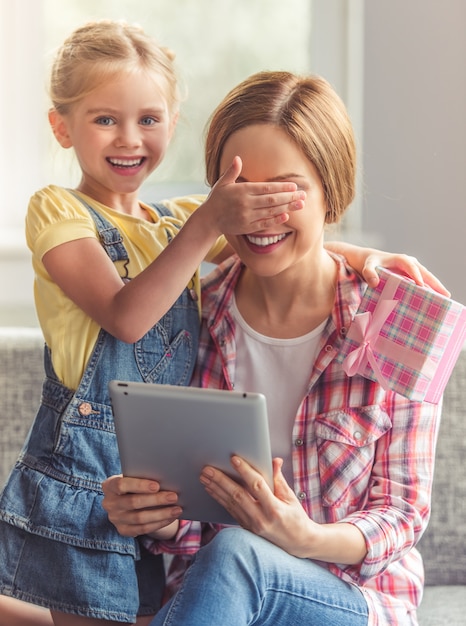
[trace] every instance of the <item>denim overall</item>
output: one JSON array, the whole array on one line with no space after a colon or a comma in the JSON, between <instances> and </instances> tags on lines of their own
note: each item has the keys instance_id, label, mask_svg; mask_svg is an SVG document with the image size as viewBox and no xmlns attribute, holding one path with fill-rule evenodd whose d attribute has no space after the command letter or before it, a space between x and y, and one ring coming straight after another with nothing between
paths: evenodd
<instances>
[{"instance_id":1,"label":"denim overall","mask_svg":"<svg viewBox=\"0 0 466 626\"><path fill-rule=\"evenodd\" d=\"M181 385L189 384L197 353L199 326L198 306L190 291L186 288L171 309L143 338L131 345L121 342L102 329L77 390L73 392L60 383L53 369L49 348L45 345L44 360L46 374L40 408L18 460L0 497L0 592L56 610L95 618L132 623L137 615L153 614L159 609L164 585L163 557L149 554L137 540L119 535L103 508L101 484L107 477L121 472L107 382L117 379ZM113 261L128 261L120 232L85 203L95 222L103 245ZM159 214L171 215L165 207L156 205Z\"/></svg>"}]
</instances>

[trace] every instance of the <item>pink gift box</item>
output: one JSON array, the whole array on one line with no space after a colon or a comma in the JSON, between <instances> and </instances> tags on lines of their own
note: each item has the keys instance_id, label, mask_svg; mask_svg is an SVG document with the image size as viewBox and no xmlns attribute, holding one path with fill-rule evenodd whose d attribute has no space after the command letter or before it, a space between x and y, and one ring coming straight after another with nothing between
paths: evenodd
<instances>
[{"instance_id":1,"label":"pink gift box","mask_svg":"<svg viewBox=\"0 0 466 626\"><path fill-rule=\"evenodd\" d=\"M380 278L379 285L375 288L368 287L344 341L338 358L349 377L358 374L378 382L386 389L391 389L414 401L439 402L466 338L466 307L427 288L418 286L411 280L377 267Z\"/></svg>"}]
</instances>

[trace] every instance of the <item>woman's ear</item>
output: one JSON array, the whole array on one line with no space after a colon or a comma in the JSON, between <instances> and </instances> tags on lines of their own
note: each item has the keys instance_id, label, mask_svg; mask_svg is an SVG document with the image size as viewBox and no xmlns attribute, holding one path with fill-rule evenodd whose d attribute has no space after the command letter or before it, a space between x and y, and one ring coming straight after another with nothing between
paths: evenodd
<instances>
[{"instance_id":1,"label":"woman's ear","mask_svg":"<svg viewBox=\"0 0 466 626\"><path fill-rule=\"evenodd\" d=\"M65 119L62 115L57 112L55 108L51 108L48 113L48 117L51 128L55 137L59 143L63 148L70 148L73 144L68 132L68 128L67 123Z\"/></svg>"}]
</instances>

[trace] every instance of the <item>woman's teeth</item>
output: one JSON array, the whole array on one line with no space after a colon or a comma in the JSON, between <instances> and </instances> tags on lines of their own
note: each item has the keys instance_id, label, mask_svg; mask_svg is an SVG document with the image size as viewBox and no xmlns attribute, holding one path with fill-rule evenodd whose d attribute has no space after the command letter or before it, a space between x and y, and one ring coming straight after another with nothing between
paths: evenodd
<instances>
[{"instance_id":1,"label":"woman's teeth","mask_svg":"<svg viewBox=\"0 0 466 626\"><path fill-rule=\"evenodd\" d=\"M249 242L257 246L261 246L263 247L274 244L278 242L286 237L285 232L283 234L271 236L265 236L259 237L261 236L246 235Z\"/></svg>"}]
</instances>

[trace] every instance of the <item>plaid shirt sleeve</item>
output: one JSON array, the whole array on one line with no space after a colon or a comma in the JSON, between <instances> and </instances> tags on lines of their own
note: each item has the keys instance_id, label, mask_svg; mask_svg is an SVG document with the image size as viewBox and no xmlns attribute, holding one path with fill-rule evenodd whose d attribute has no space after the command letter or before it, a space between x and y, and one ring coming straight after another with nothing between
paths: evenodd
<instances>
[{"instance_id":1,"label":"plaid shirt sleeve","mask_svg":"<svg viewBox=\"0 0 466 626\"><path fill-rule=\"evenodd\" d=\"M199 522L184 520L180 520L179 528L174 538L170 540L159 541L146 536L143 541L146 548L154 554L160 554L164 553L174 555L180 555L193 556L204 544L205 546L223 526L218 524L203 523Z\"/></svg>"}]
</instances>

